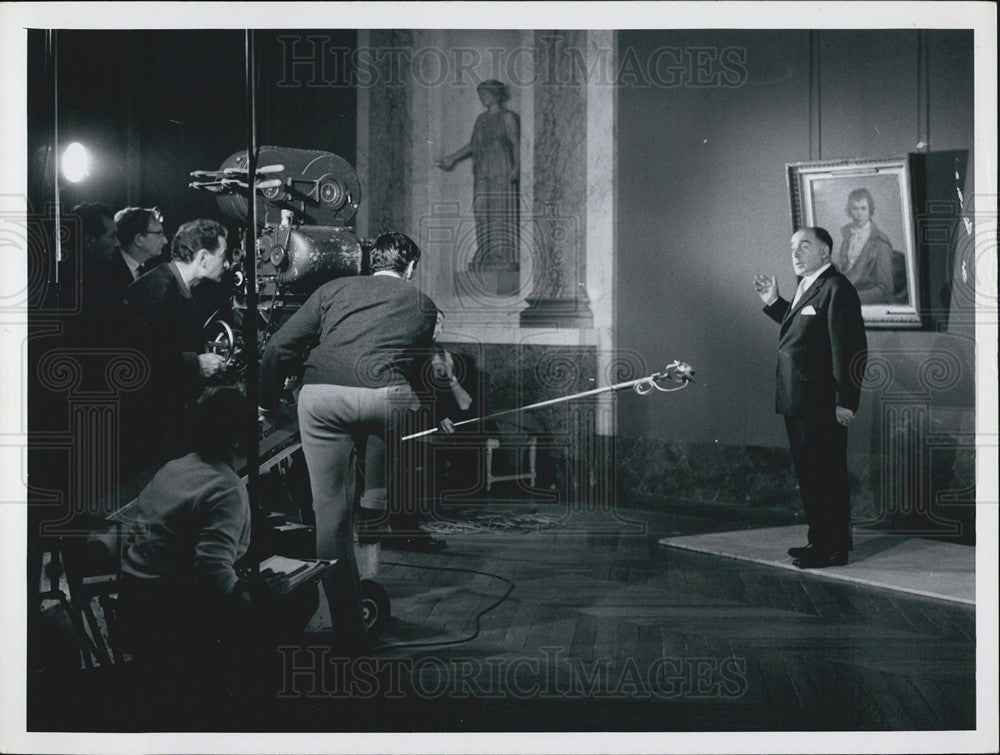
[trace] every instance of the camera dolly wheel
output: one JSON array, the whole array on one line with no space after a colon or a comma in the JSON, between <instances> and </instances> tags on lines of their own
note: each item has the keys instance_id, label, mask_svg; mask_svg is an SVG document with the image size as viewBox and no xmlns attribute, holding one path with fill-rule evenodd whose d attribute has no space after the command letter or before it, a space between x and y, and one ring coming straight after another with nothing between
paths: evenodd
<instances>
[{"instance_id":1,"label":"camera dolly wheel","mask_svg":"<svg viewBox=\"0 0 1000 755\"><path fill-rule=\"evenodd\" d=\"M388 593L381 585L372 580L362 580L360 584L361 592L362 614L364 627L370 638L377 638L384 630L386 625L390 618L390 602Z\"/></svg>"}]
</instances>

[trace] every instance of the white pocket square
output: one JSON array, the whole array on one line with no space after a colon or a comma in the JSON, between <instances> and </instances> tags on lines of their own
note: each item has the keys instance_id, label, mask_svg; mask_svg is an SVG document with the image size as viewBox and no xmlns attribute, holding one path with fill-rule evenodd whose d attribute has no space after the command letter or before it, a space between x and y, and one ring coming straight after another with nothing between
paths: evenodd
<instances>
[{"instance_id":1,"label":"white pocket square","mask_svg":"<svg viewBox=\"0 0 1000 755\"><path fill-rule=\"evenodd\" d=\"M806 305L801 311L801 315L815 315L817 310L811 305Z\"/></svg>"}]
</instances>

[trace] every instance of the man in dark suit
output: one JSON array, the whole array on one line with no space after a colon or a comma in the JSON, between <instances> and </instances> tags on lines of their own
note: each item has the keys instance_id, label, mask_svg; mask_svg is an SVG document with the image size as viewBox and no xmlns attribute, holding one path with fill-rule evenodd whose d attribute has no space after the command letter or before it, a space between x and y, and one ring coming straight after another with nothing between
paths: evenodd
<instances>
[{"instance_id":1,"label":"man in dark suit","mask_svg":"<svg viewBox=\"0 0 1000 755\"><path fill-rule=\"evenodd\" d=\"M133 282L124 290L126 318L132 329L133 344L149 359L151 378L145 390L130 401L135 411L131 419L140 422L139 430L147 445L160 440L163 445L144 460L151 464L176 447L180 434L178 423L185 404L198 397L209 379L223 371L225 360L220 355L206 351L196 296L198 287L205 281L219 281L232 263L226 245L226 229L215 220L195 220L180 226L172 241L170 262L156 267Z\"/></svg>"},{"instance_id":2,"label":"man in dark suit","mask_svg":"<svg viewBox=\"0 0 1000 755\"><path fill-rule=\"evenodd\" d=\"M85 259L92 258L96 260L105 261L112 259L119 246L115 221L110 209L105 204L85 202L77 205L71 209L69 214L77 220L77 225L70 224L70 228L79 227L80 237L80 249L76 254L82 254ZM69 244L70 249L75 245Z\"/></svg>"},{"instance_id":3,"label":"man in dark suit","mask_svg":"<svg viewBox=\"0 0 1000 755\"><path fill-rule=\"evenodd\" d=\"M111 277L114 288L121 294L127 286L157 264L167 240L163 225L163 218L158 208L148 208L128 207L116 213L115 218L119 240L121 245L119 253L113 256Z\"/></svg>"},{"instance_id":4,"label":"man in dark suit","mask_svg":"<svg viewBox=\"0 0 1000 755\"><path fill-rule=\"evenodd\" d=\"M847 463L847 428L858 408L867 352L867 344L858 293L848 279L831 266L832 239L825 229L812 227L798 230L791 239L792 264L800 283L792 303L779 296L775 276L755 276L755 288L765 304L764 312L781 325L778 345L776 411L784 416L791 451L809 528L807 545L788 549L798 567L811 568L844 565L852 545L850 515L850 494Z\"/></svg>"},{"instance_id":5,"label":"man in dark suit","mask_svg":"<svg viewBox=\"0 0 1000 755\"><path fill-rule=\"evenodd\" d=\"M428 353L417 358L412 373L412 381L421 404L421 409L408 415L400 434L405 435L438 426L439 433L405 442L397 455L398 474L392 476L396 482L388 497L390 535L382 541L388 547L418 551L436 551L446 547L445 541L426 532L419 525L420 514L430 513L422 510L424 497L438 498L448 465L464 473L476 473L474 468L460 451L478 450L483 444L480 422L455 428L454 423L472 419L485 413L476 398L480 381L474 360L467 355L450 351L436 344ZM466 480L465 486L452 480L452 489L472 486L475 480ZM465 436L474 435L471 441Z\"/></svg>"},{"instance_id":6,"label":"man in dark suit","mask_svg":"<svg viewBox=\"0 0 1000 755\"><path fill-rule=\"evenodd\" d=\"M106 307L108 270L113 259L119 255L119 241L112 211L105 204L85 202L74 206L63 219L68 238L62 245L63 258L59 263L59 307L63 312L67 341L74 346L105 346L104 332L108 324ZM56 302L52 301L48 306L54 306Z\"/></svg>"}]
</instances>

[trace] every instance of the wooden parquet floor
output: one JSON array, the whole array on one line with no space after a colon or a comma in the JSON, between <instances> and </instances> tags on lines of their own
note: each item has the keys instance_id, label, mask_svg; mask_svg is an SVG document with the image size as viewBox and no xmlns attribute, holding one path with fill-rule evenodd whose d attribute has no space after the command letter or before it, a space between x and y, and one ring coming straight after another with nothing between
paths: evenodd
<instances>
[{"instance_id":1,"label":"wooden parquet floor","mask_svg":"<svg viewBox=\"0 0 1000 755\"><path fill-rule=\"evenodd\" d=\"M392 617L372 657L344 663L328 657L329 649L309 638L280 648L280 669L253 696L195 718L183 713L171 722L144 723L130 699L121 708L97 703L76 723L88 730L196 729L284 731L728 731L959 730L975 728L975 608L821 578L746 562L660 547L656 540L672 531L648 515L643 529L626 532L557 526L530 532L471 532L448 535L448 549L433 554L383 550L379 581L391 595ZM86 677L85 688L61 687L78 712L83 701L121 696L122 685L97 670ZM60 728L74 729L63 710Z\"/></svg>"},{"instance_id":2,"label":"wooden parquet floor","mask_svg":"<svg viewBox=\"0 0 1000 755\"><path fill-rule=\"evenodd\" d=\"M658 547L652 526L640 534L574 532L556 528L530 533L474 533L449 536L449 549L432 555L385 551L379 580L393 596L393 615L379 657L423 659L425 675L450 677L426 688L450 697L463 691L513 701L557 702L562 709L581 708L572 728L589 728L597 722L609 728L684 729L697 725L709 730L770 729L868 730L965 729L975 726L975 616L973 608L860 586L841 584L745 562ZM468 640L449 646L413 647L413 643ZM522 720L526 727L546 727L533 713ZM434 568L463 569L480 573L427 571ZM476 622L475 616L506 596Z\"/></svg>"}]
</instances>

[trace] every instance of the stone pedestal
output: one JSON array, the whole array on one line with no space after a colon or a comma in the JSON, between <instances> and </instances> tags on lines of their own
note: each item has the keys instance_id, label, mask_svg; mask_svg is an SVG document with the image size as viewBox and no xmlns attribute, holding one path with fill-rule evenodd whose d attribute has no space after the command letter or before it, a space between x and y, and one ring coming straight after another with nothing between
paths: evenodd
<instances>
[{"instance_id":1,"label":"stone pedestal","mask_svg":"<svg viewBox=\"0 0 1000 755\"><path fill-rule=\"evenodd\" d=\"M544 297L528 297L526 300L528 307L520 313L520 323L522 327L550 328L588 328L593 326L593 316L589 306L589 301L585 293L576 298Z\"/></svg>"}]
</instances>

